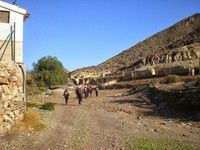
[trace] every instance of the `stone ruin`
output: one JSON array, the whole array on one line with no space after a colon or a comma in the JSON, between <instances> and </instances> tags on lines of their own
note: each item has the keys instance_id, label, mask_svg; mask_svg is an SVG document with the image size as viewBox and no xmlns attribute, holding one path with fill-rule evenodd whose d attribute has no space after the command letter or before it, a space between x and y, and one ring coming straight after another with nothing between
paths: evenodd
<instances>
[{"instance_id":1,"label":"stone ruin","mask_svg":"<svg viewBox=\"0 0 200 150\"><path fill-rule=\"evenodd\" d=\"M13 62L0 62L0 134L4 133L10 130L12 125L19 119L23 117L23 112L25 109L25 95L23 94L24 92L22 68L17 64Z\"/></svg>"},{"instance_id":2,"label":"stone ruin","mask_svg":"<svg viewBox=\"0 0 200 150\"><path fill-rule=\"evenodd\" d=\"M165 63L169 63L176 62L184 61L198 59L200 58L200 49L198 47L200 44L195 44L197 45L192 45L192 48L189 47L191 46L185 46L181 48L175 49L173 51L162 53L157 53L151 54L151 55L144 58L140 59L130 66L131 68L135 69L139 68L143 66L154 65Z\"/></svg>"}]
</instances>

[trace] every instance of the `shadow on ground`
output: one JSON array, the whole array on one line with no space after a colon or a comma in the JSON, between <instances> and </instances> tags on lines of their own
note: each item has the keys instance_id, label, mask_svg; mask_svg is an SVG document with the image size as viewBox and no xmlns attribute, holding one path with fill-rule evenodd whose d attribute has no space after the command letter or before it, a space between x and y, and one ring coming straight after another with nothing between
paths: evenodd
<instances>
[{"instance_id":1,"label":"shadow on ground","mask_svg":"<svg viewBox=\"0 0 200 150\"><path fill-rule=\"evenodd\" d=\"M149 99L148 95L150 94L146 87L142 87L144 88L137 89L133 89L128 92L129 93L124 96L122 96L115 99L117 100L113 100L109 103L117 103L121 105L128 104L136 107L143 108L140 110L140 114L142 114L145 116L152 116L165 118L170 119L178 119L182 121L200 121L200 109L197 107L185 105L170 105L166 103L159 104L159 105L152 102L151 99Z\"/></svg>"}]
</instances>

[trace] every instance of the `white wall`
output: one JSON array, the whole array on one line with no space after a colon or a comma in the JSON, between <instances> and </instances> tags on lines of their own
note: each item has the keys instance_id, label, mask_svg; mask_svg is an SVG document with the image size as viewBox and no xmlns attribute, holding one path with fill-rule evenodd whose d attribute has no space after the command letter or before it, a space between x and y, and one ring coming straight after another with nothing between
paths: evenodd
<instances>
[{"instance_id":1,"label":"white wall","mask_svg":"<svg viewBox=\"0 0 200 150\"><path fill-rule=\"evenodd\" d=\"M0 40L5 40L8 35L9 35L10 31L10 26L14 24L15 21L16 25L16 41L22 42L23 40L23 17L25 17L21 14L11 11L10 12L10 21L9 25L8 23L0 23ZM0 7L0 10L10 11L3 8Z\"/></svg>"},{"instance_id":2,"label":"white wall","mask_svg":"<svg viewBox=\"0 0 200 150\"><path fill-rule=\"evenodd\" d=\"M7 37L10 33L10 26L15 24L14 23L14 21L16 26L15 30L16 50L15 54L16 58L15 57L16 62L22 63L23 61L23 28L24 16L21 14L17 13L13 11L8 10L0 6L0 10L9 11L10 11L10 19L9 23L0 23L0 43L2 43L2 41L6 40ZM9 52L7 52L4 58L2 59L5 60L10 61L11 59L11 55L9 55ZM8 48L8 51L11 51L9 49L11 48Z\"/></svg>"}]
</instances>

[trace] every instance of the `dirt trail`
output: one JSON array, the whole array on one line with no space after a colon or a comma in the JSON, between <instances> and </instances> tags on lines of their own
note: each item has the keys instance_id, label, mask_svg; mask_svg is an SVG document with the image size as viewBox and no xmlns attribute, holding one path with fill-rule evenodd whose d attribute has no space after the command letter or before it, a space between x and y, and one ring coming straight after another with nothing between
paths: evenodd
<instances>
[{"instance_id":1,"label":"dirt trail","mask_svg":"<svg viewBox=\"0 0 200 150\"><path fill-rule=\"evenodd\" d=\"M1 137L0 138L0 149L5 150L13 149L16 150L23 150L21 149L32 150L74 149L97 149L101 150L108 149L126 149L127 147L126 142L128 137L132 136L136 137L165 138L172 139L186 143L189 143L200 149L200 122L180 121L177 119L161 116L154 111L154 105L146 103L142 98L142 93L126 96L120 96L126 91L122 90L117 90L101 91L100 96L84 99L83 103L79 107L78 102L72 93L70 98L68 106L65 106L61 91L58 90L51 96L47 100L55 103L55 110L51 112L45 111L41 112L47 127L40 132L28 134L26 133L9 133Z\"/></svg>"}]
</instances>

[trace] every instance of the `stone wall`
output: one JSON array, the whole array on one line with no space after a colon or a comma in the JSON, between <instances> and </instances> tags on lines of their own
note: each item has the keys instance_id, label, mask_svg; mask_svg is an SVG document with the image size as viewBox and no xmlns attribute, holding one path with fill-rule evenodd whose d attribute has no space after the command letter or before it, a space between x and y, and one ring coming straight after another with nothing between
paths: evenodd
<instances>
[{"instance_id":1,"label":"stone wall","mask_svg":"<svg viewBox=\"0 0 200 150\"><path fill-rule=\"evenodd\" d=\"M2 133L6 132L10 130L12 125L14 124L16 120L21 118L22 116L22 114L25 109L24 95L23 86L23 78L22 71L18 64L16 64L13 62L0 62L0 133Z\"/></svg>"},{"instance_id":2,"label":"stone wall","mask_svg":"<svg viewBox=\"0 0 200 150\"><path fill-rule=\"evenodd\" d=\"M150 98L152 102L158 105L164 104L177 105L190 107L191 106L200 108L200 89L197 87L186 87L180 88L182 87L177 87L176 82L173 86L172 88L172 85L166 85L154 86L150 88L148 97Z\"/></svg>"}]
</instances>

